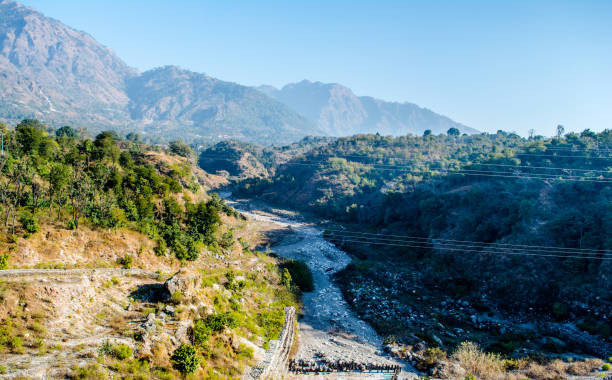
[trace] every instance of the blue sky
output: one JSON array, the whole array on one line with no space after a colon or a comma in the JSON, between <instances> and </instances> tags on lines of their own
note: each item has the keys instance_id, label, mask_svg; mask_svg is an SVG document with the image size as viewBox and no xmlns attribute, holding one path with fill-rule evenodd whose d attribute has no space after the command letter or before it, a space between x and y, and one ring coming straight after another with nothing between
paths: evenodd
<instances>
[{"instance_id":1,"label":"blue sky","mask_svg":"<svg viewBox=\"0 0 612 380\"><path fill-rule=\"evenodd\" d=\"M341 83L351 88L359 95L369 95L388 100L413 102L483 131L509 130L525 135L532 127L539 134L552 135L557 124L563 124L568 131L588 128L599 131L612 125L612 1L367 1L310 1L80 0L23 0L26 4L77 29L84 30L112 49L130 65L142 70L168 64L174 64L222 79L249 85L269 84L279 86L304 79Z\"/></svg>"}]
</instances>

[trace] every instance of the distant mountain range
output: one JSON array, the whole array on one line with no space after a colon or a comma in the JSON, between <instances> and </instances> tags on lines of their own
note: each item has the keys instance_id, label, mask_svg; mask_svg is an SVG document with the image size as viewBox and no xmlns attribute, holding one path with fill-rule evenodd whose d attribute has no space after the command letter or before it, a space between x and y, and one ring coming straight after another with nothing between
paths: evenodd
<instances>
[{"instance_id":1,"label":"distant mountain range","mask_svg":"<svg viewBox=\"0 0 612 380\"><path fill-rule=\"evenodd\" d=\"M187 141L197 140L214 141L232 138L263 144L287 143L308 135L329 135L336 136L370 132L389 134L421 133L427 128L435 133L444 132L452 126L468 133L476 131L437 114L409 103L390 103L372 98L355 96L350 89L339 85L305 81L285 86L280 90L267 86L256 89L171 66L154 69L142 73L126 64L110 49L100 44L88 34L71 28L32 9L8 0L0 0L0 121L14 123L24 118L37 118L54 126L67 125L86 127L94 132L110 128L122 131L137 131L152 139L182 138Z\"/></svg>"},{"instance_id":2,"label":"distant mountain range","mask_svg":"<svg viewBox=\"0 0 612 380\"><path fill-rule=\"evenodd\" d=\"M378 132L384 135L391 135L420 134L429 129L435 134L444 133L451 127L457 128L462 132L470 134L479 132L474 129L454 121L447 117L410 103L389 102L367 96L357 96L348 88L339 84L304 81L286 85L281 90L266 85L258 87L259 90L296 110L313 122L326 133L333 136L344 136L362 133L369 133Z\"/></svg>"}]
</instances>

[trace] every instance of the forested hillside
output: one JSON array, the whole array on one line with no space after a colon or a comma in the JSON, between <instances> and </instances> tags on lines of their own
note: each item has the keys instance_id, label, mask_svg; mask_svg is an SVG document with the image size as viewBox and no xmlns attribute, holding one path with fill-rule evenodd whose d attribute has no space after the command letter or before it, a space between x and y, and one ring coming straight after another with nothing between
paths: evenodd
<instances>
[{"instance_id":1,"label":"forested hillside","mask_svg":"<svg viewBox=\"0 0 612 380\"><path fill-rule=\"evenodd\" d=\"M328 239L355 254L353 262L339 278L349 302L382 332L410 342L410 334L424 335L437 344L458 344L455 327L463 329L463 341L468 337L493 350L515 353L520 349L543 351L567 350L568 340L545 344L506 329L483 335L483 325L508 318L531 323L535 321L553 323L538 327L539 334L550 334L556 322L576 322L580 329L609 342L611 331L609 311L612 305L612 131L572 133L554 138L533 137L528 139L504 132L464 136L452 129L445 135L404 136L395 138L376 135L358 135L322 145L275 168L275 175L268 178L242 181L237 192L243 196L255 197L311 212L334 221L327 232ZM405 319L405 314L429 304L432 318ZM593 353L598 348L584 342L575 349Z\"/></svg>"},{"instance_id":2,"label":"forested hillside","mask_svg":"<svg viewBox=\"0 0 612 380\"><path fill-rule=\"evenodd\" d=\"M177 141L165 148L148 146L134 132L123 138L112 132L102 132L91 140L69 126L54 130L36 120L21 121L14 129L1 124L0 189L2 224L0 238L0 374L32 379L38 377L91 379L122 378L171 379L193 374L199 378L234 378L261 359L269 341L277 338L284 323L284 306L297 305L300 288L292 282L288 269L281 270L279 261L252 249L264 242L259 229L208 189L226 181L193 166L194 154L187 145Z\"/></svg>"}]
</instances>

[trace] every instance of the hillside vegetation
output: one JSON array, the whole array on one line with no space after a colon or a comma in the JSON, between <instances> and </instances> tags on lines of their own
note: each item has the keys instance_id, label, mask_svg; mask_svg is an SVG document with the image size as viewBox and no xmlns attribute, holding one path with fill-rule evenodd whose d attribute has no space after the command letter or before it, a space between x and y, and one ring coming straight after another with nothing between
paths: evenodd
<instances>
[{"instance_id":1,"label":"hillside vegetation","mask_svg":"<svg viewBox=\"0 0 612 380\"><path fill-rule=\"evenodd\" d=\"M241 180L236 192L240 196L253 197L310 212L333 221L326 232L327 238L353 254L353 262L338 278L347 299L363 317L394 341L410 344L424 340L434 346L451 348L466 340L478 342L486 350L517 356L539 353L556 354L576 351L604 357L611 347L612 257L612 131L572 133L553 138L534 137L527 139L504 132L466 136L452 129L445 135L404 136L395 138L376 135L359 135L330 142L269 169L275 175L262 179Z\"/></svg>"},{"instance_id":2,"label":"hillside vegetation","mask_svg":"<svg viewBox=\"0 0 612 380\"><path fill-rule=\"evenodd\" d=\"M206 192L206 187L224 183L224 179L208 174L192 165L193 154L186 145L175 141L167 150L143 144L134 133L123 139L112 132L102 132L92 140L82 137L70 126L54 130L32 119L22 121L13 130L2 124L3 141L0 159L0 186L2 225L0 238L0 359L2 374L12 377L131 378L175 378L188 374L201 378L234 378L261 359L269 341L278 337L284 321L284 306L297 306L300 288L277 260L256 251L252 248L265 242L260 226L251 223L217 196Z\"/></svg>"}]
</instances>

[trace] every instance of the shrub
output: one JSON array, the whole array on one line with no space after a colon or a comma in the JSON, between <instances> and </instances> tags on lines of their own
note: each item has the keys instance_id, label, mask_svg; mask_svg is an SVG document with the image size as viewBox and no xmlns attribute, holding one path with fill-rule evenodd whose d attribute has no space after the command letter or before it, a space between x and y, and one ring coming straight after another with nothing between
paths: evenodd
<instances>
[{"instance_id":1,"label":"shrub","mask_svg":"<svg viewBox=\"0 0 612 380\"><path fill-rule=\"evenodd\" d=\"M503 372L503 362L498 354L482 352L478 346L471 342L462 342L453 354L453 358L457 360L460 364L468 373L473 374L479 378L490 379L499 377Z\"/></svg>"},{"instance_id":2,"label":"shrub","mask_svg":"<svg viewBox=\"0 0 612 380\"><path fill-rule=\"evenodd\" d=\"M195 348L190 345L182 344L172 353L171 359L174 368L184 374L192 373L196 371L200 363L200 360L197 356Z\"/></svg>"},{"instance_id":3,"label":"shrub","mask_svg":"<svg viewBox=\"0 0 612 380\"><path fill-rule=\"evenodd\" d=\"M207 316L204 320L205 324L210 331L217 332L224 330L224 328L232 328L237 327L237 323L234 317L229 313L224 313L220 314L212 314Z\"/></svg>"},{"instance_id":4,"label":"shrub","mask_svg":"<svg viewBox=\"0 0 612 380\"><path fill-rule=\"evenodd\" d=\"M196 320L192 329L191 330L191 336L190 336L192 344L197 347L202 348L208 340L210 336L211 330L207 325L204 320Z\"/></svg>"},{"instance_id":5,"label":"shrub","mask_svg":"<svg viewBox=\"0 0 612 380\"><path fill-rule=\"evenodd\" d=\"M284 313L283 309L274 309L272 310L265 310L258 314L256 319L257 323L263 330L263 335L265 339L277 339L281 331L284 324Z\"/></svg>"},{"instance_id":6,"label":"shrub","mask_svg":"<svg viewBox=\"0 0 612 380\"><path fill-rule=\"evenodd\" d=\"M225 276L226 276L227 282L227 287L229 288L233 287L233 285L235 278L235 273L231 270L227 272Z\"/></svg>"},{"instance_id":7,"label":"shrub","mask_svg":"<svg viewBox=\"0 0 612 380\"><path fill-rule=\"evenodd\" d=\"M250 248L250 246L247 240L241 237L237 239L239 240L238 241L244 251L248 251Z\"/></svg>"},{"instance_id":8,"label":"shrub","mask_svg":"<svg viewBox=\"0 0 612 380\"><path fill-rule=\"evenodd\" d=\"M238 361L239 360L248 359L252 359L254 354L254 351L252 347L249 347L243 344L240 344L237 352L236 352Z\"/></svg>"},{"instance_id":9,"label":"shrub","mask_svg":"<svg viewBox=\"0 0 612 380\"><path fill-rule=\"evenodd\" d=\"M175 304L179 304L184 301L185 297L183 293L179 291L177 291L171 294L171 299Z\"/></svg>"},{"instance_id":10,"label":"shrub","mask_svg":"<svg viewBox=\"0 0 612 380\"><path fill-rule=\"evenodd\" d=\"M470 375L465 376L464 380L477 380L475 376L472 374L468 374Z\"/></svg>"},{"instance_id":11,"label":"shrub","mask_svg":"<svg viewBox=\"0 0 612 380\"><path fill-rule=\"evenodd\" d=\"M281 267L288 270L292 280L299 288L303 292L309 292L314 290L314 282L313 278L312 273L306 263L302 261L294 260L289 260L282 263Z\"/></svg>"},{"instance_id":12,"label":"shrub","mask_svg":"<svg viewBox=\"0 0 612 380\"><path fill-rule=\"evenodd\" d=\"M108 355L120 360L126 359L132 356L133 352L131 348L127 345L120 343L112 344L107 340L100 349L100 355Z\"/></svg>"},{"instance_id":13,"label":"shrub","mask_svg":"<svg viewBox=\"0 0 612 380\"><path fill-rule=\"evenodd\" d=\"M573 375L580 376L587 376L597 369L601 367L604 363L601 359L587 359L583 361L579 361L569 364L567 368L567 372Z\"/></svg>"},{"instance_id":14,"label":"shrub","mask_svg":"<svg viewBox=\"0 0 612 380\"><path fill-rule=\"evenodd\" d=\"M166 242L162 239L157 239L157 243L154 249L156 256L166 256L167 251L167 247Z\"/></svg>"},{"instance_id":15,"label":"shrub","mask_svg":"<svg viewBox=\"0 0 612 380\"><path fill-rule=\"evenodd\" d=\"M568 309L567 305L559 302L555 302L552 307L552 311L553 315L556 320L562 320L568 317Z\"/></svg>"},{"instance_id":16,"label":"shrub","mask_svg":"<svg viewBox=\"0 0 612 380\"><path fill-rule=\"evenodd\" d=\"M525 364L525 360L519 359L519 360L510 358L512 359L505 359L503 362L503 366L504 370L509 371L515 370L519 370L523 368Z\"/></svg>"},{"instance_id":17,"label":"shrub","mask_svg":"<svg viewBox=\"0 0 612 380\"><path fill-rule=\"evenodd\" d=\"M446 354L441 348L437 347L429 348L425 351L423 356L423 360L417 364L417 367L422 370L428 370L432 368L439 362L446 360Z\"/></svg>"},{"instance_id":18,"label":"shrub","mask_svg":"<svg viewBox=\"0 0 612 380\"><path fill-rule=\"evenodd\" d=\"M132 356L134 354L133 353L132 349L128 346L124 344L117 344L113 346L112 356L120 360L123 360L128 358Z\"/></svg>"},{"instance_id":19,"label":"shrub","mask_svg":"<svg viewBox=\"0 0 612 380\"><path fill-rule=\"evenodd\" d=\"M73 220L69 220L66 225L67 229L72 230L76 229L76 224Z\"/></svg>"},{"instance_id":20,"label":"shrub","mask_svg":"<svg viewBox=\"0 0 612 380\"><path fill-rule=\"evenodd\" d=\"M281 282L285 287L289 288L291 287L292 279L292 278L287 268L284 268L282 274L281 278Z\"/></svg>"},{"instance_id":21,"label":"shrub","mask_svg":"<svg viewBox=\"0 0 612 380\"><path fill-rule=\"evenodd\" d=\"M23 212L19 219L19 221L22 225L26 232L31 233L29 234L34 233L40 231L40 227L36 218L29 212Z\"/></svg>"},{"instance_id":22,"label":"shrub","mask_svg":"<svg viewBox=\"0 0 612 380\"><path fill-rule=\"evenodd\" d=\"M171 153L184 157L188 158L192 156L193 154L193 150L186 144L182 141L178 140L174 140L169 143L169 148Z\"/></svg>"},{"instance_id":23,"label":"shrub","mask_svg":"<svg viewBox=\"0 0 612 380\"><path fill-rule=\"evenodd\" d=\"M23 341L18 337L12 337L9 342L8 341L10 347L13 352L18 353L22 350L23 345Z\"/></svg>"},{"instance_id":24,"label":"shrub","mask_svg":"<svg viewBox=\"0 0 612 380\"><path fill-rule=\"evenodd\" d=\"M8 261L9 257L8 254L3 254L5 255L0 255L0 270L5 269L7 269L8 265Z\"/></svg>"},{"instance_id":25,"label":"shrub","mask_svg":"<svg viewBox=\"0 0 612 380\"><path fill-rule=\"evenodd\" d=\"M119 263L122 267L126 269L130 269L132 266L133 259L131 255L126 255L119 259Z\"/></svg>"},{"instance_id":26,"label":"shrub","mask_svg":"<svg viewBox=\"0 0 612 380\"><path fill-rule=\"evenodd\" d=\"M97 364L91 364L86 366L77 368L72 375L72 379L108 379L106 372Z\"/></svg>"},{"instance_id":27,"label":"shrub","mask_svg":"<svg viewBox=\"0 0 612 380\"><path fill-rule=\"evenodd\" d=\"M230 231L226 231L228 232L223 233L220 238L218 242L219 246L220 246L225 249L229 249L233 246L235 241L234 238L233 233Z\"/></svg>"}]
</instances>

